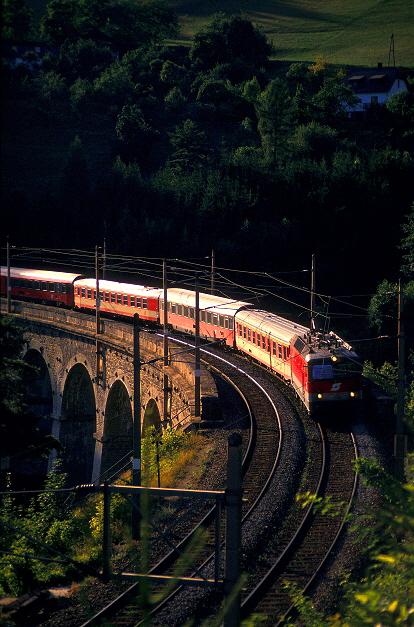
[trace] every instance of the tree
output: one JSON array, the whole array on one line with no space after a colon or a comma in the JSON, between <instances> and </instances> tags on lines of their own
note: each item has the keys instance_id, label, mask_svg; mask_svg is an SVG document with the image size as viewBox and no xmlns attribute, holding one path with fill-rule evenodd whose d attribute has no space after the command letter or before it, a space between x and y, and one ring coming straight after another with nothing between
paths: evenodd
<instances>
[{"instance_id":1,"label":"tree","mask_svg":"<svg viewBox=\"0 0 414 627\"><path fill-rule=\"evenodd\" d=\"M337 132L329 126L319 124L318 122L312 121L309 124L298 126L290 139L290 144L293 149L295 154L300 156L318 160L332 156L337 146Z\"/></svg>"},{"instance_id":2,"label":"tree","mask_svg":"<svg viewBox=\"0 0 414 627\"><path fill-rule=\"evenodd\" d=\"M169 165L171 169L177 172L193 171L206 164L208 160L208 151L206 143L206 136L204 132L198 129L197 124L193 121L187 118L181 126L176 126L174 132L169 133L170 141L175 150L169 160Z\"/></svg>"},{"instance_id":3,"label":"tree","mask_svg":"<svg viewBox=\"0 0 414 627\"><path fill-rule=\"evenodd\" d=\"M275 165L278 150L278 146L287 135L292 114L292 107L286 83L280 79L277 78L270 82L264 91L260 93L256 103L256 112L258 120L258 127L262 142L263 151L268 162Z\"/></svg>"},{"instance_id":4,"label":"tree","mask_svg":"<svg viewBox=\"0 0 414 627\"><path fill-rule=\"evenodd\" d=\"M122 55L130 50L162 41L166 37L176 35L177 25L177 17L174 11L162 0L148 0L138 3L133 0L117 0L113 3L108 0L50 0L47 6L45 14L41 22L41 34L49 42L60 45L67 39L73 40L84 37L89 38L92 34L98 39L110 40Z\"/></svg>"},{"instance_id":5,"label":"tree","mask_svg":"<svg viewBox=\"0 0 414 627\"><path fill-rule=\"evenodd\" d=\"M62 206L64 209L64 214L63 218L68 229L76 233L82 242L82 233L86 233L91 225L90 192L90 182L89 171L82 143L77 135L69 148L69 152L61 174L61 182L60 189Z\"/></svg>"},{"instance_id":6,"label":"tree","mask_svg":"<svg viewBox=\"0 0 414 627\"><path fill-rule=\"evenodd\" d=\"M75 24L75 20L78 10L78 0L50 0L46 7L46 11L40 23L40 34L46 41L52 44L61 45L67 39L74 39L78 34Z\"/></svg>"},{"instance_id":7,"label":"tree","mask_svg":"<svg viewBox=\"0 0 414 627\"><path fill-rule=\"evenodd\" d=\"M148 154L154 142L158 136L158 132L149 125L145 119L141 108L136 104L124 106L117 119L116 126L116 131L118 139L123 143L125 155L128 161L135 160L144 162L148 158Z\"/></svg>"},{"instance_id":8,"label":"tree","mask_svg":"<svg viewBox=\"0 0 414 627\"><path fill-rule=\"evenodd\" d=\"M5 40L11 40L15 41L31 39L35 36L34 15L33 9L27 7L25 0L2 0L2 38Z\"/></svg>"},{"instance_id":9,"label":"tree","mask_svg":"<svg viewBox=\"0 0 414 627\"><path fill-rule=\"evenodd\" d=\"M139 4L129 0L120 0L111 6L108 11L107 22L105 32L115 44L122 56L128 51L162 42L167 37L173 37L177 31L178 19L176 13L162 0L145 0Z\"/></svg>"},{"instance_id":10,"label":"tree","mask_svg":"<svg viewBox=\"0 0 414 627\"><path fill-rule=\"evenodd\" d=\"M93 39L80 39L74 41L66 40L61 47L59 63L59 72L68 78L72 82L78 79L87 79L91 82L96 78L115 61L115 56L108 46L98 45Z\"/></svg>"},{"instance_id":11,"label":"tree","mask_svg":"<svg viewBox=\"0 0 414 627\"><path fill-rule=\"evenodd\" d=\"M349 86L344 85L340 76L334 76L325 78L321 87L311 100L316 110L317 115L319 119L329 123L332 123L342 118L346 118L346 106L353 105L358 102L358 98Z\"/></svg>"},{"instance_id":12,"label":"tree","mask_svg":"<svg viewBox=\"0 0 414 627\"><path fill-rule=\"evenodd\" d=\"M259 69L265 64L272 51L272 47L261 32L255 28L251 22L238 16L234 16L226 20L224 14L217 14L206 28L195 35L190 52L190 58L194 67L198 71L205 71L211 69L220 64L232 63L238 60L242 60L250 64L250 70Z\"/></svg>"},{"instance_id":13,"label":"tree","mask_svg":"<svg viewBox=\"0 0 414 627\"><path fill-rule=\"evenodd\" d=\"M402 229L405 235L402 239L400 248L406 252L403 256L403 264L401 268L402 271L405 276L410 279L414 279L414 203L411 212L407 217L408 219L408 223L402 225Z\"/></svg>"}]
</instances>

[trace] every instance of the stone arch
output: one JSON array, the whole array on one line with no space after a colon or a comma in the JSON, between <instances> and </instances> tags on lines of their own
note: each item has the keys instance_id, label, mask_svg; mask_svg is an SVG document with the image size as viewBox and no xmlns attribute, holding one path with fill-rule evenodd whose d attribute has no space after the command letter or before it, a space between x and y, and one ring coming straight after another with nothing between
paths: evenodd
<instances>
[{"instance_id":1,"label":"stone arch","mask_svg":"<svg viewBox=\"0 0 414 627\"><path fill-rule=\"evenodd\" d=\"M154 426L157 431L161 432L161 421L159 409L156 401L152 397L147 403L142 421L142 434L145 435L145 432L149 427Z\"/></svg>"},{"instance_id":2,"label":"stone arch","mask_svg":"<svg viewBox=\"0 0 414 627\"><path fill-rule=\"evenodd\" d=\"M53 412L53 396L51 378L46 362L42 354L37 349L29 349L24 356L25 362L36 369L36 371L26 372L23 378L25 390L25 401L29 411L33 413L40 418L39 427L46 433L51 433L51 419L50 417Z\"/></svg>"},{"instance_id":3,"label":"stone arch","mask_svg":"<svg viewBox=\"0 0 414 627\"><path fill-rule=\"evenodd\" d=\"M96 420L96 406L93 385L87 368L82 363L77 363L70 370L66 378L63 393L61 419L60 440L65 449L63 454L62 471L68 473L68 485L91 482L95 444L94 436Z\"/></svg>"},{"instance_id":4,"label":"stone arch","mask_svg":"<svg viewBox=\"0 0 414 627\"><path fill-rule=\"evenodd\" d=\"M103 445L101 467L101 475L109 479L118 473L129 465L133 442L133 416L131 402L128 391L124 383L120 380L116 380L111 387L107 399L105 411L105 419L103 437Z\"/></svg>"}]
</instances>

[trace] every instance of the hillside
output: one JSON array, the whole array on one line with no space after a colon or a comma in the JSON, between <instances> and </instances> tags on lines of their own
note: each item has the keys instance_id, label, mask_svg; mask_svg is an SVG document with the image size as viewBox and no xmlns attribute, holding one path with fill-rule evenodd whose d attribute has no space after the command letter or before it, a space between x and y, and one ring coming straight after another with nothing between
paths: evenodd
<instances>
[{"instance_id":1,"label":"hillside","mask_svg":"<svg viewBox=\"0 0 414 627\"><path fill-rule=\"evenodd\" d=\"M275 58L288 61L314 61L317 55L322 55L331 63L374 66L380 61L386 64L388 60L390 37L394 33L395 64L399 66L414 67L414 3L410 0L333 0L328 3L324 0L172 0L168 3L175 8L180 17L181 31L180 43L189 44L195 32L208 22L211 15L220 11L227 15L244 13L252 22L260 27L275 47ZM40 20L46 4L46 0L27 0L27 4L35 10L36 18Z\"/></svg>"}]
</instances>

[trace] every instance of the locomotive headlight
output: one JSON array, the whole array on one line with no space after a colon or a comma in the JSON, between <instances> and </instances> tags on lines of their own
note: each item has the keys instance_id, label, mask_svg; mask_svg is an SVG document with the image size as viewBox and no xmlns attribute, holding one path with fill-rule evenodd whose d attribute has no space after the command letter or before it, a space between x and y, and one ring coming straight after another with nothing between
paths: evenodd
<instances>
[{"instance_id":1,"label":"locomotive headlight","mask_svg":"<svg viewBox=\"0 0 414 627\"><path fill-rule=\"evenodd\" d=\"M337 355L332 355L331 359L334 363L335 362L339 359L335 356Z\"/></svg>"},{"instance_id":2,"label":"locomotive headlight","mask_svg":"<svg viewBox=\"0 0 414 627\"><path fill-rule=\"evenodd\" d=\"M353 398L356 396L356 393L352 391L350 393L350 397Z\"/></svg>"},{"instance_id":3,"label":"locomotive headlight","mask_svg":"<svg viewBox=\"0 0 414 627\"><path fill-rule=\"evenodd\" d=\"M322 392L318 392L317 394L317 398L320 399L322 399L323 395Z\"/></svg>"}]
</instances>

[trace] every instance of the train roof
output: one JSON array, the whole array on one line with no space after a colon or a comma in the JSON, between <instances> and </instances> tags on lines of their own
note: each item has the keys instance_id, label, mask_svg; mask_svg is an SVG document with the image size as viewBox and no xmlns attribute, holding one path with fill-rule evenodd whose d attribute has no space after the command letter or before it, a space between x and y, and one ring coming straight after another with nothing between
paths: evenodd
<instances>
[{"instance_id":1,"label":"train roof","mask_svg":"<svg viewBox=\"0 0 414 627\"><path fill-rule=\"evenodd\" d=\"M251 306L247 302L229 299L204 293L199 293L199 304L200 310L206 310L223 315L232 316L242 307ZM178 288L170 288L167 294L168 301L191 307L195 307L195 292L190 290L186 290Z\"/></svg>"},{"instance_id":2,"label":"train roof","mask_svg":"<svg viewBox=\"0 0 414 627\"><path fill-rule=\"evenodd\" d=\"M10 277L17 278L35 280L40 280L58 282L65 282L74 283L72 282L82 275L79 274L53 271L10 267ZM1 275L7 275L7 267L1 266Z\"/></svg>"},{"instance_id":3,"label":"train roof","mask_svg":"<svg viewBox=\"0 0 414 627\"><path fill-rule=\"evenodd\" d=\"M289 343L295 335L308 335L309 329L272 313L261 310L250 310L246 309L237 313L236 318L237 322L248 325L250 328L279 339L287 343Z\"/></svg>"},{"instance_id":4,"label":"train roof","mask_svg":"<svg viewBox=\"0 0 414 627\"><path fill-rule=\"evenodd\" d=\"M162 291L162 289L126 283L117 282L104 279L99 279L99 290L128 294L136 296L140 296L158 298ZM96 279L86 279L80 278L76 283L76 287L84 287L90 289L96 289Z\"/></svg>"}]
</instances>

